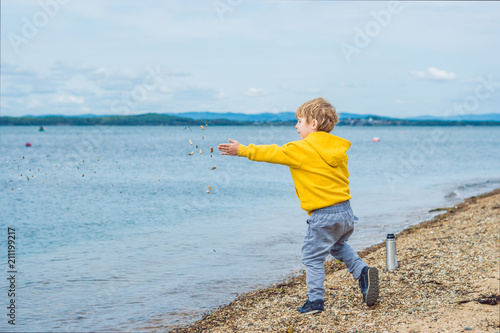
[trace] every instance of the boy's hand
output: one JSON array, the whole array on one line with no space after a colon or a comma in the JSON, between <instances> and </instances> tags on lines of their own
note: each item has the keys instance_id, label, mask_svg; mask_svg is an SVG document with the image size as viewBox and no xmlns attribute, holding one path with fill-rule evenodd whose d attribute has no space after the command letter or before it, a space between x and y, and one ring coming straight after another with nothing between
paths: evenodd
<instances>
[{"instance_id":1,"label":"boy's hand","mask_svg":"<svg viewBox=\"0 0 500 333\"><path fill-rule=\"evenodd\" d=\"M230 144L219 144L218 146L218 150L224 152L220 154L223 155L229 155L236 156L238 153L238 148L240 144L239 142L235 140L229 139Z\"/></svg>"}]
</instances>

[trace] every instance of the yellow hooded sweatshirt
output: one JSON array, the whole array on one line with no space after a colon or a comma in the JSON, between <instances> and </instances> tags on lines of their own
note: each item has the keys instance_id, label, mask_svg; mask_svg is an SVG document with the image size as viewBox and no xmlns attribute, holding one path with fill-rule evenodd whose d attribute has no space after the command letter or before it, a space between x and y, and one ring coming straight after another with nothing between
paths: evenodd
<instances>
[{"instance_id":1,"label":"yellow hooded sweatshirt","mask_svg":"<svg viewBox=\"0 0 500 333\"><path fill-rule=\"evenodd\" d=\"M301 207L311 215L312 211L351 199L348 177L349 173L347 168L348 158L346 152L351 145L349 141L325 132L320 131L310 133L305 139L288 143L282 146L275 145L257 145L251 144L247 146L239 144L238 156L246 157L251 160L285 165L289 166L292 178L294 182L297 196L301 202Z\"/></svg>"}]
</instances>

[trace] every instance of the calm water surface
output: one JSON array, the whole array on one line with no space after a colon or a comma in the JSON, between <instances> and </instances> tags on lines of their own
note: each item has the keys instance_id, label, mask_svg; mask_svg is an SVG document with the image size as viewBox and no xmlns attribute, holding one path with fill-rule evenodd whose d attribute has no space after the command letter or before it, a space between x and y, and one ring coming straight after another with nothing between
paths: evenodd
<instances>
[{"instance_id":1,"label":"calm water surface","mask_svg":"<svg viewBox=\"0 0 500 333\"><path fill-rule=\"evenodd\" d=\"M203 312L230 301L237 294L281 280L303 267L300 261L301 242L305 231L307 214L300 209L288 168L284 166L252 162L247 159L210 154L210 148L231 138L243 143L282 144L299 138L293 127L189 127L61 127L46 127L45 132L38 132L38 127L0 127L0 206L3 235L0 240L6 263L7 227L16 228L16 298L17 314L15 327L8 325L5 317L0 323L0 331L136 331L153 323L171 325L196 320ZM428 209L455 204L467 197L500 187L500 127L338 127L333 133L352 141L352 147L348 152L353 210L360 219L350 243L358 250L382 241L386 233L395 232L431 217ZM0 302L5 310L9 299L4 295ZM7 282L1 282L2 290L8 290ZM375 136L381 139L377 144L371 140Z\"/></svg>"}]
</instances>

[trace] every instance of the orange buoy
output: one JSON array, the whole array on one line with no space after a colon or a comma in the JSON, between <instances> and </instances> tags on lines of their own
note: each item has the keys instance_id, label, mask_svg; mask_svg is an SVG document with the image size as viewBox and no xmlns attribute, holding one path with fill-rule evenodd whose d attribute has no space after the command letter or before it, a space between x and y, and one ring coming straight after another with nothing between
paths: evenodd
<instances>
[{"instance_id":1,"label":"orange buoy","mask_svg":"<svg viewBox=\"0 0 500 333\"><path fill-rule=\"evenodd\" d=\"M379 142L380 140L381 139L377 137L373 137L372 141L375 142Z\"/></svg>"},{"instance_id":2,"label":"orange buoy","mask_svg":"<svg viewBox=\"0 0 500 333\"><path fill-rule=\"evenodd\" d=\"M31 147L31 143L29 142L28 142L24 145L27 147Z\"/></svg>"}]
</instances>

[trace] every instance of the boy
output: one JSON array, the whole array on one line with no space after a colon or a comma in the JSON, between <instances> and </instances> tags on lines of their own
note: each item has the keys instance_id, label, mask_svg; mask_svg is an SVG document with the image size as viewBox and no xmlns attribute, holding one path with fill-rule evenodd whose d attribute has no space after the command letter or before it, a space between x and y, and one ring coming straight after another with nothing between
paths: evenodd
<instances>
[{"instance_id":1,"label":"boy","mask_svg":"<svg viewBox=\"0 0 500 333\"><path fill-rule=\"evenodd\" d=\"M218 148L222 155L237 155L256 161L281 164L289 166L297 195L301 203L301 208L307 211L310 217L307 221L308 225L302 248L302 260L306 267L307 301L298 311L305 314L318 313L324 311L324 280L325 276L323 263L329 252L335 258L345 263L349 272L358 280L365 304L372 306L377 300L379 291L378 282L378 272L376 268L368 266L346 242L353 232L354 224L358 219L353 213L350 204L350 194L347 165L348 159L346 152L352 143L344 139L330 134L338 120L335 108L323 98L317 98L303 104L296 112L297 121L296 128L301 140L291 142L280 147L276 145L241 145L238 141L229 139L230 144L220 144Z\"/></svg>"}]
</instances>

